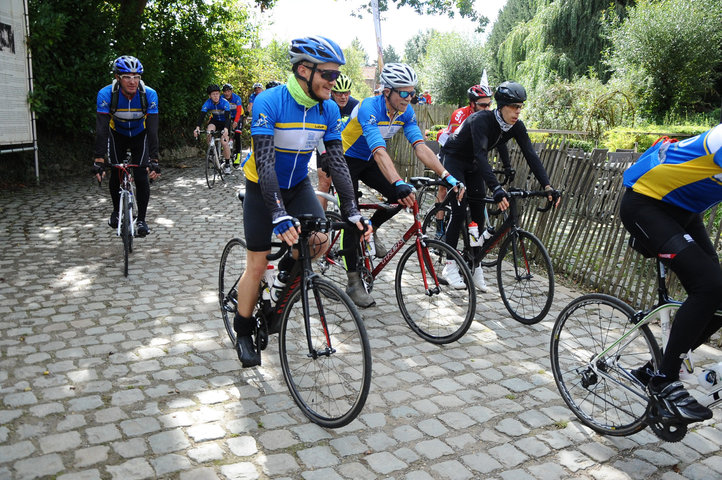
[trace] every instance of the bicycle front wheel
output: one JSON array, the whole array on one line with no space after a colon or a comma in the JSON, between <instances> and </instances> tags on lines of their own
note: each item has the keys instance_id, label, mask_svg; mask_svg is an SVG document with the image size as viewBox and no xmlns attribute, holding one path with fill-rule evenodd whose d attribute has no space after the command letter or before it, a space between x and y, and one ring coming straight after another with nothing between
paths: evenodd
<instances>
[{"instance_id":1,"label":"bicycle front wheel","mask_svg":"<svg viewBox=\"0 0 722 480\"><path fill-rule=\"evenodd\" d=\"M635 329L635 314L632 308L617 298L602 294L589 294L576 299L563 309L553 327L550 348L550 360L555 382L565 402L580 421L597 432L605 435L622 436L634 434L644 428L648 409L648 401L642 383L631 375L631 370L641 367L650 360L656 371L662 357L659 348L647 324Z\"/></svg>"},{"instance_id":2,"label":"bicycle front wheel","mask_svg":"<svg viewBox=\"0 0 722 480\"><path fill-rule=\"evenodd\" d=\"M554 291L554 273L550 258L544 246L539 239L530 233L522 230L512 230L502 244L497 265L497 278L500 295L507 309L514 319L524 324L530 325L538 322L546 316L552 304Z\"/></svg>"},{"instance_id":3,"label":"bicycle front wheel","mask_svg":"<svg viewBox=\"0 0 722 480\"><path fill-rule=\"evenodd\" d=\"M206 160L205 173L208 187L213 189L216 179L216 151L213 146L209 146L207 151Z\"/></svg>"},{"instance_id":4,"label":"bicycle front wheel","mask_svg":"<svg viewBox=\"0 0 722 480\"><path fill-rule=\"evenodd\" d=\"M396 269L395 288L397 300L403 317L411 329L426 341L436 344L446 344L457 340L463 336L469 328L475 314L476 304L476 296L471 272L458 252L443 242L431 239L423 239L420 245L411 245L403 254ZM459 289L452 288L442 277L442 272L448 260L455 263L465 285Z\"/></svg>"},{"instance_id":5,"label":"bicycle front wheel","mask_svg":"<svg viewBox=\"0 0 722 480\"><path fill-rule=\"evenodd\" d=\"M124 256L124 266L123 268L124 276L128 277L129 259L129 255L132 251L132 240L130 220L131 216L131 207L128 196L127 194L121 194L121 203L119 211L121 216L121 235L123 244Z\"/></svg>"},{"instance_id":6,"label":"bicycle front wheel","mask_svg":"<svg viewBox=\"0 0 722 480\"><path fill-rule=\"evenodd\" d=\"M328 280L316 277L311 282L311 288L305 292L300 287L293 293L282 315L282 324L279 339L280 360L285 380L296 403L305 415L316 424L329 428L341 427L353 421L363 408L369 391L371 376L371 358L370 347L365 328L355 307L346 294ZM302 303L303 293L308 295L309 310L307 335Z\"/></svg>"},{"instance_id":7,"label":"bicycle front wheel","mask_svg":"<svg viewBox=\"0 0 722 480\"><path fill-rule=\"evenodd\" d=\"M239 281L246 268L247 251L245 241L239 238L233 238L225 246L221 256L218 283L218 296L224 325L232 344L235 346L236 340L236 335L233 326L233 322L237 307L237 298L238 294L237 287Z\"/></svg>"}]
</instances>

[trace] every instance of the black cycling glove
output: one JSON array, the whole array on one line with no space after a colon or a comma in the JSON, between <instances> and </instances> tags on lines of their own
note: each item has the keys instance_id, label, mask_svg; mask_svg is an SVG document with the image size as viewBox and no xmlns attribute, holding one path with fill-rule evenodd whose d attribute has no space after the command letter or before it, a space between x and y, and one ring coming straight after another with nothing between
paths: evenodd
<instances>
[{"instance_id":1,"label":"black cycling glove","mask_svg":"<svg viewBox=\"0 0 722 480\"><path fill-rule=\"evenodd\" d=\"M151 161L149 166L149 170L158 174L162 173L161 172L161 168L160 168L158 163L153 161Z\"/></svg>"},{"instance_id":2,"label":"black cycling glove","mask_svg":"<svg viewBox=\"0 0 722 480\"><path fill-rule=\"evenodd\" d=\"M395 191L397 199L398 200L405 198L410 195L414 192L413 186L407 183L400 179L395 182Z\"/></svg>"},{"instance_id":3,"label":"black cycling glove","mask_svg":"<svg viewBox=\"0 0 722 480\"><path fill-rule=\"evenodd\" d=\"M504 199L510 198L509 197L508 193L500 186L498 186L494 189L493 194L493 198L495 203L499 203Z\"/></svg>"}]
</instances>

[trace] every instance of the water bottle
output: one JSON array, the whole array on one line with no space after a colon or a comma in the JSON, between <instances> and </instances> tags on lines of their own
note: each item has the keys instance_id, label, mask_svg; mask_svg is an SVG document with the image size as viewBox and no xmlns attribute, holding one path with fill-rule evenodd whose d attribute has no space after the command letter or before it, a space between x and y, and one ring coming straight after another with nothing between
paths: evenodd
<instances>
[{"instance_id":1,"label":"water bottle","mask_svg":"<svg viewBox=\"0 0 722 480\"><path fill-rule=\"evenodd\" d=\"M366 243L366 246L368 255L372 257L375 256L376 251L375 249L375 245L373 233L372 234L369 239ZM371 221L369 219L369 229L372 229Z\"/></svg>"},{"instance_id":2,"label":"water bottle","mask_svg":"<svg viewBox=\"0 0 722 480\"><path fill-rule=\"evenodd\" d=\"M468 229L470 240L470 246L474 247L482 245L479 236L479 229L477 224L473 221L468 225Z\"/></svg>"},{"instance_id":3,"label":"water bottle","mask_svg":"<svg viewBox=\"0 0 722 480\"><path fill-rule=\"evenodd\" d=\"M289 272L281 270L272 282L272 286L270 292L271 302L276 303L280 297L282 291L286 286L288 279L290 275Z\"/></svg>"},{"instance_id":4,"label":"water bottle","mask_svg":"<svg viewBox=\"0 0 722 480\"><path fill-rule=\"evenodd\" d=\"M271 287L273 284L275 276L276 276L275 265L271 264L267 264L267 269L265 273L263 278L264 284L263 288L262 295L263 300L271 300Z\"/></svg>"},{"instance_id":5,"label":"water bottle","mask_svg":"<svg viewBox=\"0 0 722 480\"><path fill-rule=\"evenodd\" d=\"M493 232L493 227L490 226L486 228L482 231L483 241L485 241L489 239L493 236L494 230Z\"/></svg>"},{"instance_id":6,"label":"water bottle","mask_svg":"<svg viewBox=\"0 0 722 480\"><path fill-rule=\"evenodd\" d=\"M720 387L720 383L722 383L722 362L720 362L704 369L698 377L698 383L709 391Z\"/></svg>"}]
</instances>

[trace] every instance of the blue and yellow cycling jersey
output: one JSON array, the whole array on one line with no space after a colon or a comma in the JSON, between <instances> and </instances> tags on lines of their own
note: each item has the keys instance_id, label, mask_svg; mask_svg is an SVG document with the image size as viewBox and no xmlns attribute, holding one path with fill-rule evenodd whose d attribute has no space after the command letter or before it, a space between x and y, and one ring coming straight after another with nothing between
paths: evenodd
<instances>
[{"instance_id":1,"label":"blue and yellow cycling jersey","mask_svg":"<svg viewBox=\"0 0 722 480\"><path fill-rule=\"evenodd\" d=\"M243 114L242 99L237 93L231 93L231 99L229 100L222 96L222 98L228 101L230 105L231 118L233 119L235 117L237 109L240 105L241 111Z\"/></svg>"},{"instance_id":2,"label":"blue and yellow cycling jersey","mask_svg":"<svg viewBox=\"0 0 722 480\"><path fill-rule=\"evenodd\" d=\"M259 93L255 100L252 114L251 135L270 135L274 136L275 168L280 188L289 189L307 177L310 158L319 141L340 140L342 125L338 106L331 100L324 100L322 111L318 104L308 109L296 102L285 84ZM258 182L254 152L249 159L244 166L244 171L248 180Z\"/></svg>"},{"instance_id":3,"label":"blue and yellow cycling jersey","mask_svg":"<svg viewBox=\"0 0 722 480\"><path fill-rule=\"evenodd\" d=\"M372 158L372 152L379 148L386 147L386 140L390 139L402 128L407 139L413 145L419 142L423 142L423 137L416 121L414 110L409 105L404 113L396 114L392 120L387 111L385 97L380 95L363 99L351 115L343 131L342 137L344 153L348 156L368 161Z\"/></svg>"},{"instance_id":4,"label":"blue and yellow cycling jersey","mask_svg":"<svg viewBox=\"0 0 722 480\"><path fill-rule=\"evenodd\" d=\"M702 134L676 143L659 143L646 151L636 162L624 172L624 185L643 195L670 203L689 211L699 213L722 201L722 128L722 124Z\"/></svg>"},{"instance_id":5,"label":"blue and yellow cycling jersey","mask_svg":"<svg viewBox=\"0 0 722 480\"><path fill-rule=\"evenodd\" d=\"M122 92L118 92L118 99L117 110L111 117L110 124L110 128L120 134L130 137L136 136L145 130L145 122L146 114L158 114L158 97L157 93L153 88L144 86L147 102L147 112L143 114L140 96L140 88L136 93L132 99L128 99ZM97 113L110 114L110 107L112 99L112 84L103 88L98 92L97 99Z\"/></svg>"},{"instance_id":6,"label":"blue and yellow cycling jersey","mask_svg":"<svg viewBox=\"0 0 722 480\"><path fill-rule=\"evenodd\" d=\"M211 121L219 123L224 123L226 120L226 116L225 112L229 112L228 114L230 119L230 109L231 111L230 103L221 96L218 103L213 103L213 101L209 98L205 101L201 108L201 112L206 113L211 113L212 117Z\"/></svg>"}]
</instances>

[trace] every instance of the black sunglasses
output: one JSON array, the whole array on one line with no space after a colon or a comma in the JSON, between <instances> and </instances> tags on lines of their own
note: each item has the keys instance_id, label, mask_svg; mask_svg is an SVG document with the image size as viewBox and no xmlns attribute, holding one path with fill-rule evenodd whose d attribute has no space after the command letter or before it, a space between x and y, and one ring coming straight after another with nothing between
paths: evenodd
<instances>
[{"instance_id":1,"label":"black sunglasses","mask_svg":"<svg viewBox=\"0 0 722 480\"><path fill-rule=\"evenodd\" d=\"M313 71L318 72L321 77L325 80L329 81L329 82L337 80L337 79L341 74L340 70L324 69L318 69L315 65L311 66L304 64L302 65Z\"/></svg>"},{"instance_id":2,"label":"black sunglasses","mask_svg":"<svg viewBox=\"0 0 722 480\"><path fill-rule=\"evenodd\" d=\"M391 89L394 91L403 99L404 99L415 96L415 92L413 91L402 91L395 89Z\"/></svg>"}]
</instances>

